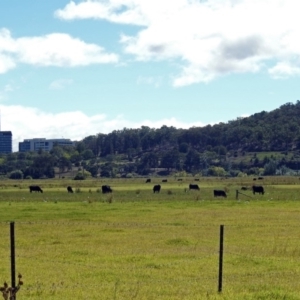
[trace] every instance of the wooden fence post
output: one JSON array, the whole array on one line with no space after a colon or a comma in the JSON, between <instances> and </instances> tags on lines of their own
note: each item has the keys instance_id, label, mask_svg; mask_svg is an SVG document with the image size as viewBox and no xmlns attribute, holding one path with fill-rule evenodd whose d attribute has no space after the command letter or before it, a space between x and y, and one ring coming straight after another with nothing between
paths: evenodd
<instances>
[{"instance_id":1,"label":"wooden fence post","mask_svg":"<svg viewBox=\"0 0 300 300\"><path fill-rule=\"evenodd\" d=\"M15 265L15 231L14 222L10 222L10 236L11 254L11 287L14 289L16 286ZM16 300L16 294L13 299L14 300Z\"/></svg>"},{"instance_id":2,"label":"wooden fence post","mask_svg":"<svg viewBox=\"0 0 300 300\"><path fill-rule=\"evenodd\" d=\"M222 286L223 268L223 251L224 233L224 225L220 225L220 242L219 259L219 275L218 288L218 292L221 293L222 291Z\"/></svg>"}]
</instances>

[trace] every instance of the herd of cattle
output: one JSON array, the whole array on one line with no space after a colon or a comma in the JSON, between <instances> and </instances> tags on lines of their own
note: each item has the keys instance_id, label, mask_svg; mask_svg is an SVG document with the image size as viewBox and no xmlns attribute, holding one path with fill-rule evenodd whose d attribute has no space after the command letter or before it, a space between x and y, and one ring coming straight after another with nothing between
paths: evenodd
<instances>
[{"instance_id":1,"label":"herd of cattle","mask_svg":"<svg viewBox=\"0 0 300 300\"><path fill-rule=\"evenodd\" d=\"M264 194L264 190L263 186L261 186L253 185L251 188L254 195L257 193L262 195ZM213 193L214 197L222 197L226 198L227 196L226 192L223 190L213 190ZM32 185L30 186L29 187L30 193L33 192L38 192L43 193L43 191L40 186L36 185ZM101 189L103 194L110 193L112 193L112 188L108 185L102 185ZM198 184L189 184L189 189L187 190L195 190L200 191L200 188ZM161 185L157 184L153 186L153 193L159 193L161 190ZM73 190L71 186L67 186L67 192L69 193L73 193ZM248 190L248 188L246 187L242 187L241 190ZM149 182L150 178L149 180L148 178L146 182ZM162 181L165 182L167 181Z\"/></svg>"}]
</instances>

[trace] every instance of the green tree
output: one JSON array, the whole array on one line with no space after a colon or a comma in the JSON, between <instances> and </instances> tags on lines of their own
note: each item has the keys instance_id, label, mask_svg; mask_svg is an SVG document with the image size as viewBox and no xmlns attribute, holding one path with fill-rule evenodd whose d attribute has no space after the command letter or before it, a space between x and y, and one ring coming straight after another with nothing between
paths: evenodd
<instances>
[{"instance_id":1,"label":"green tree","mask_svg":"<svg viewBox=\"0 0 300 300\"><path fill-rule=\"evenodd\" d=\"M264 165L264 175L275 175L276 173L277 166L277 162L274 160L270 160L269 162Z\"/></svg>"},{"instance_id":2,"label":"green tree","mask_svg":"<svg viewBox=\"0 0 300 300\"><path fill-rule=\"evenodd\" d=\"M147 153L142 156L140 164L142 165L142 168L154 168L158 167L159 159L157 154L153 152L149 152L151 153Z\"/></svg>"},{"instance_id":3,"label":"green tree","mask_svg":"<svg viewBox=\"0 0 300 300\"><path fill-rule=\"evenodd\" d=\"M184 169L187 171L191 173L196 172L200 170L200 156L198 152L199 151L193 150L195 149L190 149L186 156L184 163Z\"/></svg>"},{"instance_id":4,"label":"green tree","mask_svg":"<svg viewBox=\"0 0 300 300\"><path fill-rule=\"evenodd\" d=\"M71 161L64 156L63 156L58 159L58 164L59 172L62 173L66 171L67 169L68 171L72 169L72 165Z\"/></svg>"},{"instance_id":5,"label":"green tree","mask_svg":"<svg viewBox=\"0 0 300 300\"><path fill-rule=\"evenodd\" d=\"M83 159L86 160L92 159L94 156L94 154L92 150L88 149L87 149L83 151L82 154Z\"/></svg>"},{"instance_id":6,"label":"green tree","mask_svg":"<svg viewBox=\"0 0 300 300\"><path fill-rule=\"evenodd\" d=\"M179 151L176 149L175 149L165 153L162 157L160 165L161 167L166 168L169 170L171 169L175 169L180 170L181 168L181 162L180 158L181 158Z\"/></svg>"},{"instance_id":7,"label":"green tree","mask_svg":"<svg viewBox=\"0 0 300 300\"><path fill-rule=\"evenodd\" d=\"M95 165L87 165L86 168L87 171L90 172L91 176L93 177L97 177L98 176L99 168L97 164L93 164Z\"/></svg>"},{"instance_id":8,"label":"green tree","mask_svg":"<svg viewBox=\"0 0 300 300\"><path fill-rule=\"evenodd\" d=\"M55 173L54 168L55 164L55 160L51 155L50 153L44 152L42 150L41 154L38 154L33 160L33 162L29 167L28 166L24 172L24 177L31 176L33 179L44 178L42 177L51 178L55 177Z\"/></svg>"}]
</instances>

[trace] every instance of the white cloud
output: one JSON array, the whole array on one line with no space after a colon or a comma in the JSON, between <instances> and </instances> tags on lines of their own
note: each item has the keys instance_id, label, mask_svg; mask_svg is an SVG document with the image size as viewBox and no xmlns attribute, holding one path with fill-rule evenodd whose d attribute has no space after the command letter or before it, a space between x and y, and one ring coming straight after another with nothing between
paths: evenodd
<instances>
[{"instance_id":1,"label":"white cloud","mask_svg":"<svg viewBox=\"0 0 300 300\"><path fill-rule=\"evenodd\" d=\"M95 64L115 63L118 62L118 56L112 53L108 53L101 47L95 44L89 44L77 38L74 38L67 34L58 33L54 33L38 37L25 37L13 39L10 33L7 29L0 29L0 73L4 73L17 66L18 63L21 63L40 66L49 66L66 67L85 66Z\"/></svg>"},{"instance_id":2,"label":"white cloud","mask_svg":"<svg viewBox=\"0 0 300 300\"><path fill-rule=\"evenodd\" d=\"M287 78L291 76L298 75L300 74L300 66L294 66L292 65L288 62L279 62L273 67L269 69L269 73L273 78L278 79L283 79Z\"/></svg>"},{"instance_id":3,"label":"white cloud","mask_svg":"<svg viewBox=\"0 0 300 300\"><path fill-rule=\"evenodd\" d=\"M73 84L73 80L71 79L58 79L50 83L49 88L49 89L54 90L61 90L68 86Z\"/></svg>"},{"instance_id":4,"label":"white cloud","mask_svg":"<svg viewBox=\"0 0 300 300\"><path fill-rule=\"evenodd\" d=\"M139 60L143 61L158 60L179 61L179 73L174 79L173 83L176 87L199 82L207 82L225 74L236 73L258 72L266 69L270 62L274 62L269 71L272 76L283 62L294 66L294 71L282 67L280 71L288 76L299 72L293 72L300 67L300 28L298 24L298 13L300 9L300 2L296 0L211 0L204 1L186 0L105 0L87 0L76 3L72 1L62 9L56 11L55 16L65 20L88 18L101 19L122 24L143 25L136 34L131 36L123 34L120 39L126 53L133 55Z\"/></svg>"},{"instance_id":5,"label":"white cloud","mask_svg":"<svg viewBox=\"0 0 300 300\"><path fill-rule=\"evenodd\" d=\"M241 115L241 118L246 118L250 117L250 114L246 113L245 113Z\"/></svg>"},{"instance_id":6,"label":"white cloud","mask_svg":"<svg viewBox=\"0 0 300 300\"><path fill-rule=\"evenodd\" d=\"M117 62L118 58L115 54L105 54L103 48L94 44L87 44L80 40L64 34L55 33L40 37L21 38L17 40L18 48L18 57L21 62L37 65L48 66L83 66L98 63L106 63Z\"/></svg>"},{"instance_id":7,"label":"white cloud","mask_svg":"<svg viewBox=\"0 0 300 300\"><path fill-rule=\"evenodd\" d=\"M2 100L6 98L8 93L13 92L14 90L13 86L11 84L7 84L1 89L0 90L0 100Z\"/></svg>"},{"instance_id":8,"label":"white cloud","mask_svg":"<svg viewBox=\"0 0 300 300\"><path fill-rule=\"evenodd\" d=\"M13 59L7 55L5 55L1 54L1 49L0 51L0 74L6 73L8 71L14 68L15 68L16 64L14 60L15 59Z\"/></svg>"},{"instance_id":9,"label":"white cloud","mask_svg":"<svg viewBox=\"0 0 300 300\"><path fill-rule=\"evenodd\" d=\"M157 88L161 86L162 84L162 78L160 77L149 77L139 76L137 79L137 84L140 85L151 85Z\"/></svg>"},{"instance_id":10,"label":"white cloud","mask_svg":"<svg viewBox=\"0 0 300 300\"><path fill-rule=\"evenodd\" d=\"M95 19L105 19L117 23L143 25L147 24L146 16L140 9L139 1L124 0L124 1L117 0L107 1L88 1L90 0L76 4L72 1L66 5L64 9L60 9L55 12L55 17L66 20L79 19L86 19L90 18Z\"/></svg>"},{"instance_id":11,"label":"white cloud","mask_svg":"<svg viewBox=\"0 0 300 300\"><path fill-rule=\"evenodd\" d=\"M18 143L24 139L39 138L65 138L73 140L80 140L90 135L95 135L99 133L109 133L115 130L126 128L139 128L142 126L148 126L151 128L159 128L164 125L171 126L178 128L189 128L195 126L204 126L205 124L198 122L185 123L178 120L176 118L164 119L156 121L144 120L140 122L131 122L121 115L113 119L109 119L105 114L98 114L90 117L79 111L74 111L54 114L45 112L35 108L20 106L12 106L0 105L1 117L1 131L12 131L13 137L13 152L18 151Z\"/></svg>"}]
</instances>

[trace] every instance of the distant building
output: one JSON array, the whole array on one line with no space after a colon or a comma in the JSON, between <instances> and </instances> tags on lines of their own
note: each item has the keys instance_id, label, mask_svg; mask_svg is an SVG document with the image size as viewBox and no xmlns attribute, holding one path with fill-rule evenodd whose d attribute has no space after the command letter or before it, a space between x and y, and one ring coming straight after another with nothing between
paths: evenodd
<instances>
[{"instance_id":1,"label":"distant building","mask_svg":"<svg viewBox=\"0 0 300 300\"><path fill-rule=\"evenodd\" d=\"M3 154L12 153L12 132L10 131L0 131L0 153L5 153Z\"/></svg>"},{"instance_id":2,"label":"distant building","mask_svg":"<svg viewBox=\"0 0 300 300\"><path fill-rule=\"evenodd\" d=\"M55 145L64 146L73 146L76 144L69 139L51 139L39 138L35 138L33 139L26 139L22 142L19 142L19 152L39 151L40 150L47 151L47 152L52 150L52 149Z\"/></svg>"}]
</instances>

